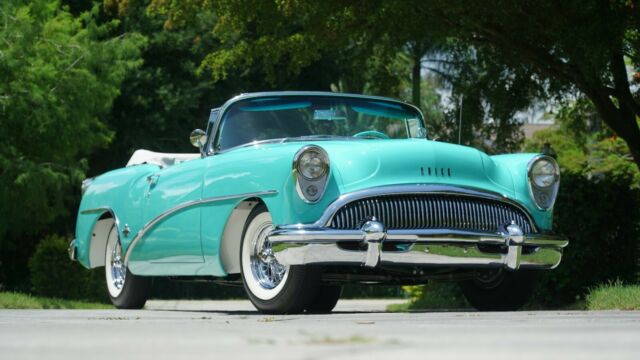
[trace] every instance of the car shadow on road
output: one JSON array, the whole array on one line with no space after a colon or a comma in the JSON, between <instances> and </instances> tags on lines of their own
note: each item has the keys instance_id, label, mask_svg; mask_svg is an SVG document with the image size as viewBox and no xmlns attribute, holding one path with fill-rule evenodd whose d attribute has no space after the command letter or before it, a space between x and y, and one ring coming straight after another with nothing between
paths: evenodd
<instances>
[{"instance_id":1,"label":"car shadow on road","mask_svg":"<svg viewBox=\"0 0 640 360\"><path fill-rule=\"evenodd\" d=\"M470 309L442 309L420 310L416 310L397 312L383 310L377 311L365 310L361 311L353 310L343 310L333 311L329 313L321 313L309 312L289 314L276 314L262 313L257 310L234 310L212 309L204 309L200 310L194 309L147 309L151 311L183 313L214 314L220 315L239 316L279 316L283 315L288 316L304 316L327 315L355 315L378 314L397 314L420 313L452 313L475 312L477 310L469 308Z\"/></svg>"}]
</instances>

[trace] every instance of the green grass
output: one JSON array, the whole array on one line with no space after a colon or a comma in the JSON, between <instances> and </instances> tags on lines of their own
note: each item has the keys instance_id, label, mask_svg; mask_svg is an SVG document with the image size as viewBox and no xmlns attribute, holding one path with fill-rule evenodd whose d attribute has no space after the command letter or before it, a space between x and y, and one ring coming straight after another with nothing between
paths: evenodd
<instances>
[{"instance_id":1,"label":"green grass","mask_svg":"<svg viewBox=\"0 0 640 360\"><path fill-rule=\"evenodd\" d=\"M553 310L640 310L640 285L625 285L620 280L601 285L590 290L585 299L560 307L554 307ZM394 312L402 312L422 310L463 309L470 307L460 292L454 284L442 283L431 283L425 286L413 286L404 288L410 297L407 303L399 304L392 304L387 307L387 311ZM525 306L523 310L550 310L548 308L536 303L530 303Z\"/></svg>"},{"instance_id":2,"label":"green grass","mask_svg":"<svg viewBox=\"0 0 640 360\"><path fill-rule=\"evenodd\" d=\"M601 285L591 290L586 299L587 309L592 310L640 310L640 285L625 285L620 281L610 282L611 283Z\"/></svg>"},{"instance_id":3,"label":"green grass","mask_svg":"<svg viewBox=\"0 0 640 360\"><path fill-rule=\"evenodd\" d=\"M409 294L409 299L407 303L399 304L392 304L387 307L387 311L392 312L405 312L415 310L440 310L463 309L471 308L455 283L444 283L432 282L423 286L410 286L402 288Z\"/></svg>"},{"instance_id":4,"label":"green grass","mask_svg":"<svg viewBox=\"0 0 640 360\"><path fill-rule=\"evenodd\" d=\"M411 303L407 302L406 303L396 304L391 304L387 306L386 311L391 312L407 312L411 310L410 308L410 304Z\"/></svg>"},{"instance_id":5,"label":"green grass","mask_svg":"<svg viewBox=\"0 0 640 360\"><path fill-rule=\"evenodd\" d=\"M26 294L11 292L0 292L0 309L111 309L114 307L107 304L78 301L34 296Z\"/></svg>"}]
</instances>

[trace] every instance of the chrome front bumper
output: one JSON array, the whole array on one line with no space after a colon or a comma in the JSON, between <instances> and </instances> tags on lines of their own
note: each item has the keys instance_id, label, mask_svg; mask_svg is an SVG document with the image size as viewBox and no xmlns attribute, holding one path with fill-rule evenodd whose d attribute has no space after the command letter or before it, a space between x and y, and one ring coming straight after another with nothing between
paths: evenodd
<instances>
[{"instance_id":1,"label":"chrome front bumper","mask_svg":"<svg viewBox=\"0 0 640 360\"><path fill-rule=\"evenodd\" d=\"M441 229L387 230L382 223L373 219L365 223L360 230L338 230L324 227L304 226L285 226L274 229L268 237L276 260L283 265L303 265L307 264L330 265L363 265L369 267L381 265L459 267L475 267L480 268L503 267L513 270L521 268L552 269L560 263L563 248L568 245L568 239L552 234L524 234L518 225L512 223L504 226L504 230L488 233ZM348 250L341 246L340 242L359 242L363 250ZM482 245L492 245L502 251L494 252L483 251ZM398 244L393 251L384 251L383 244Z\"/></svg>"}]
</instances>

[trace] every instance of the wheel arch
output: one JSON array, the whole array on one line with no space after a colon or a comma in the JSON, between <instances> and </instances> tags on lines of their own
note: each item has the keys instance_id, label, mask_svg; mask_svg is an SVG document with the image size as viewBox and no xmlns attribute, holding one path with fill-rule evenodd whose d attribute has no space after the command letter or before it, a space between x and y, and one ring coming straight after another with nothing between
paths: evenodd
<instances>
[{"instance_id":1,"label":"wheel arch","mask_svg":"<svg viewBox=\"0 0 640 360\"><path fill-rule=\"evenodd\" d=\"M240 201L233 209L225 225L221 240L220 251L220 260L223 268L227 274L239 274L241 271L239 256L242 236L247 219L253 208L261 204L267 207L266 203L261 198L253 197Z\"/></svg>"},{"instance_id":2,"label":"wheel arch","mask_svg":"<svg viewBox=\"0 0 640 360\"><path fill-rule=\"evenodd\" d=\"M119 232L119 224L118 219L112 209L106 209L98 218L94 224L90 234L90 238L88 246L89 250L89 268L97 268L105 265L105 252L108 238L112 228L115 225Z\"/></svg>"}]
</instances>

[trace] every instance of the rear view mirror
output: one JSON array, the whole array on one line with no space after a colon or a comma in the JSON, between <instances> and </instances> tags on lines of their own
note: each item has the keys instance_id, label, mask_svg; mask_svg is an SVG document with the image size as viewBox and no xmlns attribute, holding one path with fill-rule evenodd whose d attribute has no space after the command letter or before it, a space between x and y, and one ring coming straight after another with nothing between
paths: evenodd
<instances>
[{"instance_id":1,"label":"rear view mirror","mask_svg":"<svg viewBox=\"0 0 640 360\"><path fill-rule=\"evenodd\" d=\"M206 132L200 129L196 129L191 132L190 137L190 141L193 146L198 148L202 153L202 150L206 143Z\"/></svg>"}]
</instances>

